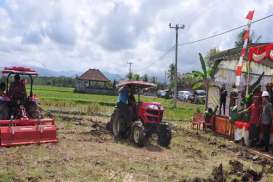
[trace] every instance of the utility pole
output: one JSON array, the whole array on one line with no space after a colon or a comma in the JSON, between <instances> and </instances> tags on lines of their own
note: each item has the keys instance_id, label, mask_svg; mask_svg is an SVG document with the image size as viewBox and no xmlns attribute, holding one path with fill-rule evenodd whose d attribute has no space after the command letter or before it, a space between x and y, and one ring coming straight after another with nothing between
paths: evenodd
<instances>
[{"instance_id":1,"label":"utility pole","mask_svg":"<svg viewBox=\"0 0 273 182\"><path fill-rule=\"evenodd\" d=\"M128 77L130 81L132 78L132 72L131 68L133 63L131 62L127 62L128 65L129 63L129 74Z\"/></svg>"},{"instance_id":2,"label":"utility pole","mask_svg":"<svg viewBox=\"0 0 273 182\"><path fill-rule=\"evenodd\" d=\"M175 53L175 78L174 93L174 106L176 109L177 95L177 66L178 50L178 30L180 29L184 29L185 27L185 25L181 25L177 24L174 26L173 27L171 23L169 23L169 28L177 30L176 31L176 43L175 48L176 46Z\"/></svg>"}]
</instances>

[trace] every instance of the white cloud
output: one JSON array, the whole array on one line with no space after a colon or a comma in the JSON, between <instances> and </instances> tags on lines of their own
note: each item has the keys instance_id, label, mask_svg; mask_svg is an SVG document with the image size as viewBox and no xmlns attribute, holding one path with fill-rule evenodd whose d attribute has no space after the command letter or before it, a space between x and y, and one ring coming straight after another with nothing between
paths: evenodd
<instances>
[{"instance_id":1,"label":"white cloud","mask_svg":"<svg viewBox=\"0 0 273 182\"><path fill-rule=\"evenodd\" d=\"M225 30L246 23L244 17L249 9L255 9L255 18L260 18L273 12L273 0L234 1L224 0L220 1L214 0L191 0L187 1L171 0L140 0L136 1L128 0L50 0L46 1L28 0L23 1L17 0L4 1L0 6L0 66L16 65L45 66L50 69L61 71L70 70L82 72L91 67L100 69L119 74L126 74L128 69L127 62L134 61L133 71L140 73L147 72L151 74L163 75L174 58L174 53L172 52L159 61L158 58L167 50L174 45L175 33L168 26L169 22L185 24L186 28L180 31L179 43L186 42L224 31ZM206 53L210 48L217 47L221 49L232 48L237 31L217 38L191 45L179 47L179 71L184 72L199 69L198 52ZM252 26L257 35L262 35L262 42L273 42L273 37L271 30L272 18Z\"/></svg>"}]
</instances>

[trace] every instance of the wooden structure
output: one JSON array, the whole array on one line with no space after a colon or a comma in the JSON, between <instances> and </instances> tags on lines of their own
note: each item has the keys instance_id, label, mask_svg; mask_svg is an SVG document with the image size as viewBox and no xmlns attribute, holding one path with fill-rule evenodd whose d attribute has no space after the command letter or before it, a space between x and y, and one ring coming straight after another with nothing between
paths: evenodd
<instances>
[{"instance_id":1,"label":"wooden structure","mask_svg":"<svg viewBox=\"0 0 273 182\"><path fill-rule=\"evenodd\" d=\"M221 135L223 135L233 139L234 133L234 123L230 122L229 118L226 116L219 116L219 115L215 117L215 132Z\"/></svg>"},{"instance_id":2,"label":"wooden structure","mask_svg":"<svg viewBox=\"0 0 273 182\"><path fill-rule=\"evenodd\" d=\"M115 87L111 82L100 70L96 69L89 69L79 77L76 79L75 92L90 93L99 94L114 95L115 93Z\"/></svg>"}]
</instances>

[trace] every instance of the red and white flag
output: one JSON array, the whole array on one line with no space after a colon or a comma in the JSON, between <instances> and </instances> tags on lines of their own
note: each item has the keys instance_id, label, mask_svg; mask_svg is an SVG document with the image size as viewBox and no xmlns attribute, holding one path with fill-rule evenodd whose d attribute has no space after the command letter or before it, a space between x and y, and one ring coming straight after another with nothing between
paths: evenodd
<instances>
[{"instance_id":1,"label":"red and white flag","mask_svg":"<svg viewBox=\"0 0 273 182\"><path fill-rule=\"evenodd\" d=\"M249 11L246 17L246 19L251 20L253 19L254 14L254 10L250 10L252 11Z\"/></svg>"},{"instance_id":2,"label":"red and white flag","mask_svg":"<svg viewBox=\"0 0 273 182\"><path fill-rule=\"evenodd\" d=\"M236 67L236 86L240 86L240 82L242 73L243 61L243 59L246 53L247 45L249 37L251 24L254 14L254 10L250 10L252 11L249 11L246 17L246 19L248 19L249 20L247 28L244 33L243 36L244 42L243 47L241 51L241 55L240 56L238 65Z\"/></svg>"}]
</instances>

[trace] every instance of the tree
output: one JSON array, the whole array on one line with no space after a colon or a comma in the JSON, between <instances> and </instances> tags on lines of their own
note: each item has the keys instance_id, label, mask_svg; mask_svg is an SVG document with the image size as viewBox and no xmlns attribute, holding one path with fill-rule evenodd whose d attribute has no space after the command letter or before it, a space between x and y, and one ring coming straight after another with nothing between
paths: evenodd
<instances>
[{"instance_id":1,"label":"tree","mask_svg":"<svg viewBox=\"0 0 273 182\"><path fill-rule=\"evenodd\" d=\"M211 58L211 57L219 53L220 52L218 48L213 48L208 51L206 56L205 57L205 61L207 65L207 66L211 67L213 65L214 61L209 59Z\"/></svg>"},{"instance_id":2,"label":"tree","mask_svg":"<svg viewBox=\"0 0 273 182\"><path fill-rule=\"evenodd\" d=\"M149 75L145 74L142 76L142 80L147 82L148 80L148 76Z\"/></svg>"},{"instance_id":3,"label":"tree","mask_svg":"<svg viewBox=\"0 0 273 182\"><path fill-rule=\"evenodd\" d=\"M115 79L113 82L112 88L116 88L117 81Z\"/></svg>"},{"instance_id":4,"label":"tree","mask_svg":"<svg viewBox=\"0 0 273 182\"><path fill-rule=\"evenodd\" d=\"M126 77L130 80L132 79L133 74L132 73L128 73Z\"/></svg>"},{"instance_id":5,"label":"tree","mask_svg":"<svg viewBox=\"0 0 273 182\"><path fill-rule=\"evenodd\" d=\"M236 39L235 43L235 47L242 47L244 42L244 39L243 39L245 32L245 30L242 30L242 31L238 33ZM250 44L254 43L258 43L262 37L261 35L257 36L253 30L250 36L249 35L249 39L248 43Z\"/></svg>"},{"instance_id":6,"label":"tree","mask_svg":"<svg viewBox=\"0 0 273 182\"><path fill-rule=\"evenodd\" d=\"M207 95L206 96L206 110L207 108L208 97L209 81L213 80L216 73L218 69L218 65L220 64L220 61L215 61L213 65L210 67L207 66L203 57L201 53L199 53L200 63L201 63L202 71L194 71L194 73L193 73L196 79L198 80L194 85L195 88L203 84L205 85Z\"/></svg>"},{"instance_id":7,"label":"tree","mask_svg":"<svg viewBox=\"0 0 273 182\"><path fill-rule=\"evenodd\" d=\"M175 78L175 65L174 64L170 64L169 67L168 74L168 78L170 81L171 83Z\"/></svg>"},{"instance_id":8,"label":"tree","mask_svg":"<svg viewBox=\"0 0 273 182\"><path fill-rule=\"evenodd\" d=\"M140 75L138 74L133 74L131 79L134 80L140 80Z\"/></svg>"},{"instance_id":9,"label":"tree","mask_svg":"<svg viewBox=\"0 0 273 182\"><path fill-rule=\"evenodd\" d=\"M178 75L178 85L183 88L192 88L196 82L198 82L200 79L199 78L195 76L195 71L192 71L192 72L181 74L183 75ZM198 86L198 88L203 88L203 83L202 85Z\"/></svg>"},{"instance_id":10,"label":"tree","mask_svg":"<svg viewBox=\"0 0 273 182\"><path fill-rule=\"evenodd\" d=\"M169 69L167 73L167 76L170 82L169 87L170 91L173 87L174 89L175 81L174 83L175 77L175 65L174 64L170 64L169 67Z\"/></svg>"},{"instance_id":11,"label":"tree","mask_svg":"<svg viewBox=\"0 0 273 182\"><path fill-rule=\"evenodd\" d=\"M157 80L155 76L152 76L151 78L151 82L154 83L156 83L156 79Z\"/></svg>"}]
</instances>

